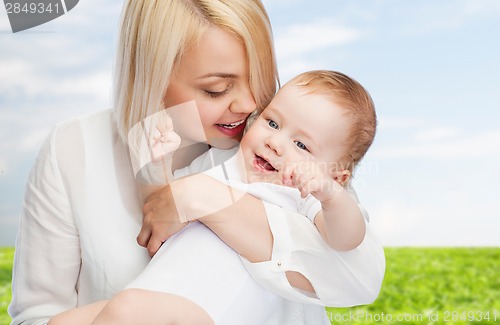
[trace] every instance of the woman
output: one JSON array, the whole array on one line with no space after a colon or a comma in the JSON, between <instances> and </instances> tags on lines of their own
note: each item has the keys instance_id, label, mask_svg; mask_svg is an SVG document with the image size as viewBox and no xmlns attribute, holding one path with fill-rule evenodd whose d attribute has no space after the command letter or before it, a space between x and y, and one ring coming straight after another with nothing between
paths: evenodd
<instances>
[{"instance_id":1,"label":"woman","mask_svg":"<svg viewBox=\"0 0 500 325\"><path fill-rule=\"evenodd\" d=\"M16 249L13 282L13 299L9 309L14 324L44 324L53 316L66 310L110 298L137 276L149 261L148 252L136 244L134 239L141 228L142 210L125 142L129 130L137 123L158 110L203 96L212 101L201 120L210 143L223 148L232 145L230 139L239 141L243 129L234 126L247 118L252 111L265 107L274 94L277 80L269 22L262 4L257 0L195 1L181 0L165 1L127 1L123 13L116 71L115 109L59 124L51 133L41 151L28 183ZM246 240L226 240L237 251L250 261L265 262L245 265L257 282L272 291L294 301L283 302L269 318L271 324L317 324L326 320L321 307L302 303L349 305L370 302L377 296L383 274L383 257L380 246L369 236L356 252L339 253L326 249L313 226L301 215L289 214L274 205L256 203L269 219L259 219L255 233L263 234L265 241L252 241L262 245L255 258L244 252L250 239L234 234ZM188 79L190 71L175 74L177 65L190 48L200 42L209 25L230 35L244 46L244 51L225 56L225 48L214 44L209 51L195 53L194 65L213 50L211 79L203 81ZM189 228L171 242L170 255L199 261L194 251L184 251L194 241ZM216 220L235 211L226 209L205 219L205 224L220 236L232 231ZM149 237L150 223L146 223L138 239L143 245L150 239L150 250L154 251L164 238L155 231ZM315 257L293 251L293 240L307 240L319 249ZM298 263L310 264L312 269L306 281L297 274L288 272ZM317 298L293 289L287 279L287 275L294 286L311 290L310 282L315 289ZM189 151L186 162L198 155L200 151ZM240 203L256 205L251 196ZM194 92L186 98L175 98L177 94ZM162 198L169 189L155 195ZM325 274L331 274L328 281L323 281Z\"/></svg>"}]
</instances>

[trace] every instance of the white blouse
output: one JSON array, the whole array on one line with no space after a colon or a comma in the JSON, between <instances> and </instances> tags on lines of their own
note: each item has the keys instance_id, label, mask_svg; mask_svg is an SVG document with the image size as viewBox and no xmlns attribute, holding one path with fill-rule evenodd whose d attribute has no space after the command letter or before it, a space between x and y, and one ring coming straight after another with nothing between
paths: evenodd
<instances>
[{"instance_id":1,"label":"white blouse","mask_svg":"<svg viewBox=\"0 0 500 325\"><path fill-rule=\"evenodd\" d=\"M147 251L136 243L136 237L141 228L142 211L127 149L116 132L112 110L102 112L64 122L55 127L43 145L28 180L21 217L13 269L12 300L9 309L13 324L46 324L50 317L67 309L110 298L135 278L145 267L150 260ZM243 262L256 282L268 289L291 300L283 304L269 320L268 324L318 324L319 318L324 324L324 306L348 306L371 303L379 293L385 269L385 260L382 247L373 235L368 224L364 241L357 249L347 252L337 252L328 248L310 220L298 214L288 213L273 204L264 203L274 240L273 255L270 261L258 263ZM307 277L314 287L318 297L311 297L292 288L286 280L286 270L299 271Z\"/></svg>"}]
</instances>

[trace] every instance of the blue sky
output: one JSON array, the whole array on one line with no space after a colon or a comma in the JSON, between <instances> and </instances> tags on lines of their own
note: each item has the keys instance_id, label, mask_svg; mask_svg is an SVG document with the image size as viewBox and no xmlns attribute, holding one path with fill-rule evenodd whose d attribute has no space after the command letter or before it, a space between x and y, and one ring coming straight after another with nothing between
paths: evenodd
<instances>
[{"instance_id":1,"label":"blue sky","mask_svg":"<svg viewBox=\"0 0 500 325\"><path fill-rule=\"evenodd\" d=\"M360 81L370 92L377 106L379 129L375 142L355 175L354 184L383 244L389 246L500 246L500 204L495 194L500 184L500 47L497 34L500 29L500 2L483 0L400 1L264 0L273 25L281 80L285 82L296 74L309 69L331 69L341 71ZM116 28L123 1L81 0L75 8L55 21L12 35L4 7L0 6L0 245L13 245L27 176L41 144L51 127L62 120L112 107L111 90Z\"/></svg>"}]
</instances>

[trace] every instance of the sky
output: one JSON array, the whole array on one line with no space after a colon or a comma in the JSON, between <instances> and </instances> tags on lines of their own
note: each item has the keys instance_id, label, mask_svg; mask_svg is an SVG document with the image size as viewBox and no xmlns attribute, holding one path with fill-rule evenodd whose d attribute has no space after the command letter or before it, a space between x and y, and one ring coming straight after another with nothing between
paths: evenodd
<instances>
[{"instance_id":1,"label":"sky","mask_svg":"<svg viewBox=\"0 0 500 325\"><path fill-rule=\"evenodd\" d=\"M359 81L370 93L375 103L379 122L375 142L355 173L353 182L363 206L369 211L371 223L383 246L500 246L500 201L496 197L500 180L500 46L497 33L500 29L500 2L495 0L396 1L391 0L355 1L325 0L264 0L273 28L281 82L285 82L298 73L313 69L328 69L340 71ZM26 181L39 149L50 129L58 122L112 107L111 89L118 20L123 1L80 0L76 7L56 20L13 35L4 6L0 7L0 246L14 246Z\"/></svg>"}]
</instances>

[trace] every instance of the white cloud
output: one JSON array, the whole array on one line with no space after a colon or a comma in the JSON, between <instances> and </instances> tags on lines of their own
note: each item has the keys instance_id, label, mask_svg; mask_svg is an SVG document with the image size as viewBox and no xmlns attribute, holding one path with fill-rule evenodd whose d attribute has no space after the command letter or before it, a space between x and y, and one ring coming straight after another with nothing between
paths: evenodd
<instances>
[{"instance_id":1,"label":"white cloud","mask_svg":"<svg viewBox=\"0 0 500 325\"><path fill-rule=\"evenodd\" d=\"M103 102L110 102L111 96L111 90L112 78L110 70L102 70L100 71L95 71L75 78L73 77L62 80L58 85L56 81L54 85L50 86L50 91L57 95L65 95L70 97L74 95L79 96L89 96L94 98ZM49 89L45 90L49 92Z\"/></svg>"},{"instance_id":2,"label":"white cloud","mask_svg":"<svg viewBox=\"0 0 500 325\"><path fill-rule=\"evenodd\" d=\"M352 28L338 26L326 19L320 20L305 24L297 24L288 26L275 36L276 42L276 47L279 57L283 59L292 56L299 56L334 46L338 46L353 42L364 36L362 32Z\"/></svg>"},{"instance_id":3,"label":"white cloud","mask_svg":"<svg viewBox=\"0 0 500 325\"><path fill-rule=\"evenodd\" d=\"M21 97L34 99L37 97L62 98L83 97L100 101L106 103L111 103L111 86L112 82L111 69L97 69L69 76L65 75L60 76L47 74L36 69L30 61L12 60L0 62L0 70L4 71L7 78L0 78L0 87L2 95L4 99Z\"/></svg>"},{"instance_id":4,"label":"white cloud","mask_svg":"<svg viewBox=\"0 0 500 325\"><path fill-rule=\"evenodd\" d=\"M65 16L61 17L59 23L67 27L72 27L91 26L94 20L99 19L99 17L105 17L107 23L115 23L115 19L117 21L123 5L123 0L110 0L106 1L96 0L86 0L84 1L80 1L71 11L67 12Z\"/></svg>"},{"instance_id":5,"label":"white cloud","mask_svg":"<svg viewBox=\"0 0 500 325\"><path fill-rule=\"evenodd\" d=\"M409 143L404 145L390 146L379 146L373 149L372 157L384 159L398 158L414 158L447 159L470 159L500 157L500 153L498 149L500 146L500 130L493 130L466 137L432 143Z\"/></svg>"},{"instance_id":6,"label":"white cloud","mask_svg":"<svg viewBox=\"0 0 500 325\"><path fill-rule=\"evenodd\" d=\"M292 58L288 60L278 60L279 74L282 85L288 81L295 76L305 71L312 70L316 68L325 68L323 67L319 67L315 66L315 63L309 60L305 60L297 58L297 59Z\"/></svg>"},{"instance_id":7,"label":"white cloud","mask_svg":"<svg viewBox=\"0 0 500 325\"><path fill-rule=\"evenodd\" d=\"M59 99L66 98L83 97L109 103L111 98L112 71L111 58L109 52L102 58L97 57L102 51L93 51L82 44L77 45L67 37L55 36L48 37L37 37L28 43L39 50L37 51L27 50L27 43L20 36L13 41L0 40L5 44L6 50L0 53L0 90L4 104L10 101L18 106L19 98L23 98L34 101L40 106L40 98L53 98L54 105ZM104 62L109 62L108 66Z\"/></svg>"},{"instance_id":8,"label":"white cloud","mask_svg":"<svg viewBox=\"0 0 500 325\"><path fill-rule=\"evenodd\" d=\"M384 246L500 246L500 238L497 233L500 225L496 216L500 215L500 207L492 203L488 204L474 203L469 200L463 200L455 199L451 205L448 200L444 199L435 205L425 201L414 202L390 200L382 202L370 211L371 221L377 235ZM455 197L471 196L465 191Z\"/></svg>"},{"instance_id":9,"label":"white cloud","mask_svg":"<svg viewBox=\"0 0 500 325\"><path fill-rule=\"evenodd\" d=\"M5 171L7 166L6 162L5 162L3 157L0 156L0 173L2 173L2 175ZM0 176L1 178L1 174Z\"/></svg>"},{"instance_id":10,"label":"white cloud","mask_svg":"<svg viewBox=\"0 0 500 325\"><path fill-rule=\"evenodd\" d=\"M0 31L3 32L11 31L11 27L9 21L5 8L6 7L2 5L1 7L0 5Z\"/></svg>"},{"instance_id":11,"label":"white cloud","mask_svg":"<svg viewBox=\"0 0 500 325\"><path fill-rule=\"evenodd\" d=\"M427 130L421 131L414 136L417 141L426 142L446 140L448 139L455 138L459 135L459 131L455 128L451 127L438 127L440 128L435 128Z\"/></svg>"},{"instance_id":12,"label":"white cloud","mask_svg":"<svg viewBox=\"0 0 500 325\"><path fill-rule=\"evenodd\" d=\"M275 8L279 8L285 6L287 7L291 5L291 4L295 4L300 2L304 0L262 0L262 1L264 4L265 8L269 10Z\"/></svg>"},{"instance_id":13,"label":"white cloud","mask_svg":"<svg viewBox=\"0 0 500 325\"><path fill-rule=\"evenodd\" d=\"M0 60L0 69L2 72L2 77L0 77L0 89L4 89L11 86L15 86L19 79L24 79L21 77L32 74L31 73L32 68L30 63L20 59L5 59L3 57L1 62Z\"/></svg>"},{"instance_id":14,"label":"white cloud","mask_svg":"<svg viewBox=\"0 0 500 325\"><path fill-rule=\"evenodd\" d=\"M424 120L420 117L378 117L378 126L379 130L382 129L386 130L391 129L401 129L414 128L420 126L424 124Z\"/></svg>"},{"instance_id":15,"label":"white cloud","mask_svg":"<svg viewBox=\"0 0 500 325\"><path fill-rule=\"evenodd\" d=\"M104 44L98 42L92 46L87 46L82 40L75 39L66 33L55 33L51 34L6 35L9 37L0 38L2 49L0 56L0 90L4 100L11 96L21 96L30 98L38 96L51 97L57 97L62 95L70 97L80 95L103 98L108 98L111 81L112 53L113 44Z\"/></svg>"},{"instance_id":16,"label":"white cloud","mask_svg":"<svg viewBox=\"0 0 500 325\"><path fill-rule=\"evenodd\" d=\"M344 60L349 55L341 47L347 44L356 41L364 36L362 32L358 30L334 24L331 20L323 19L318 19L312 22L301 24L295 24L283 27L275 33L275 45L280 77L283 83L300 73L308 70L319 69L334 69L332 65Z\"/></svg>"},{"instance_id":17,"label":"white cloud","mask_svg":"<svg viewBox=\"0 0 500 325\"><path fill-rule=\"evenodd\" d=\"M380 204L369 211L371 222L377 233L384 245L393 245L396 243L400 243L407 235L419 222L419 212L414 210L410 211L407 206L397 201L391 200L389 201L381 202Z\"/></svg>"},{"instance_id":18,"label":"white cloud","mask_svg":"<svg viewBox=\"0 0 500 325\"><path fill-rule=\"evenodd\" d=\"M408 10L413 10L402 16L411 18L407 19L408 24L401 30L419 34L426 33L430 33L442 30L455 30L472 20L481 20L490 17L498 16L500 12L500 2L493 0L471 1L465 0L459 1L455 1L426 2L416 8L412 6L408 7Z\"/></svg>"},{"instance_id":19,"label":"white cloud","mask_svg":"<svg viewBox=\"0 0 500 325\"><path fill-rule=\"evenodd\" d=\"M494 17L500 15L500 2L496 0L492 0L472 1L462 0L464 16L469 17L481 18L482 17Z\"/></svg>"}]
</instances>

